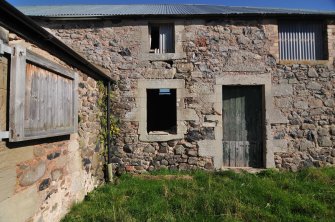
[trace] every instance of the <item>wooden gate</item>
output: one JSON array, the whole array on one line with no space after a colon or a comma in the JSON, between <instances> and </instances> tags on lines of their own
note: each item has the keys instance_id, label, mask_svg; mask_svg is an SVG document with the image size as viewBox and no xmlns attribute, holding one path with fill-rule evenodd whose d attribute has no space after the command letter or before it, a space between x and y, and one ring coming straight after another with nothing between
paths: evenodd
<instances>
[{"instance_id":1,"label":"wooden gate","mask_svg":"<svg viewBox=\"0 0 335 222\"><path fill-rule=\"evenodd\" d=\"M263 121L262 89L261 86L224 86L223 90L223 162L224 166L233 167L263 167L263 129L262 125Z\"/></svg>"}]
</instances>

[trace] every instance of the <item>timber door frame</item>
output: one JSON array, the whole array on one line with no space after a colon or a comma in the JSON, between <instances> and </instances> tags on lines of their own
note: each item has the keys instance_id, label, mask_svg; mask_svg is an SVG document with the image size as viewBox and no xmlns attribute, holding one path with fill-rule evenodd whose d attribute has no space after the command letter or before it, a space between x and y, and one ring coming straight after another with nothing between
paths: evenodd
<instances>
[{"instance_id":1,"label":"timber door frame","mask_svg":"<svg viewBox=\"0 0 335 222\"><path fill-rule=\"evenodd\" d=\"M270 168L275 167L273 147L271 133L271 113L273 113L273 101L271 89L271 74L269 73L264 74L256 73L244 74L233 72L232 73L228 73L224 76L216 77L215 93L216 99L215 105L214 109L222 115L222 110L223 106L222 95L222 86L247 86L254 85L261 86L263 90L262 95L263 99L262 104L264 110L263 113L263 164L264 168ZM215 148L216 150L214 158L214 166L218 169L223 168L223 150L222 146L223 140L223 127L222 116L218 119L218 123L216 128L215 126Z\"/></svg>"}]
</instances>

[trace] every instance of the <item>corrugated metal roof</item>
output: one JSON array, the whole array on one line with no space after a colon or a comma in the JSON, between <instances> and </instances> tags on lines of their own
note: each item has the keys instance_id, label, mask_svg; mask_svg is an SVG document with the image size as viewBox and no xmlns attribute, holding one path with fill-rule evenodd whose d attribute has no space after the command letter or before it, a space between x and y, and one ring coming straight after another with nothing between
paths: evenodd
<instances>
[{"instance_id":1,"label":"corrugated metal roof","mask_svg":"<svg viewBox=\"0 0 335 222\"><path fill-rule=\"evenodd\" d=\"M335 15L335 11L316 11L306 10L288 9L266 8L244 7L227 6L207 5L196 5L174 4L143 4L135 5L71 5L49 6L27 6L17 7L20 11L29 16L56 17L73 17L118 16L152 15L222 15L257 14L266 14L273 15L280 14L295 15L293 14L302 15Z\"/></svg>"}]
</instances>

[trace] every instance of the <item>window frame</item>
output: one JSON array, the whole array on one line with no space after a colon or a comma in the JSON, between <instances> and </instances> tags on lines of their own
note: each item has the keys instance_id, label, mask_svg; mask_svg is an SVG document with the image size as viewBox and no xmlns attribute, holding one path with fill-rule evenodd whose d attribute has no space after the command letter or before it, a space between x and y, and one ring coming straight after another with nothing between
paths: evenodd
<instances>
[{"instance_id":1,"label":"window frame","mask_svg":"<svg viewBox=\"0 0 335 222\"><path fill-rule=\"evenodd\" d=\"M13 48L13 52L11 56L10 77L10 93L9 114L10 112L9 121L9 142L16 142L37 139L60 136L67 135L77 132L78 124L78 74L73 71L68 69L37 54L21 45L15 45ZM72 81L72 108L73 114L71 118L71 121L68 127L40 130L34 132L27 135L27 130L25 130L25 99L26 89L25 85L26 83L26 69L27 63L37 66L42 69L51 72L52 74L61 76Z\"/></svg>"},{"instance_id":2,"label":"window frame","mask_svg":"<svg viewBox=\"0 0 335 222\"><path fill-rule=\"evenodd\" d=\"M140 141L149 142L156 142L173 140L178 139L183 139L185 134L186 134L187 130L186 126L184 122L185 118L183 113L184 111L184 104L183 102L185 86L185 81L181 79L170 79L162 81L161 79L151 79L153 80L146 79L138 80L138 103L139 111L138 115L139 127L138 132ZM177 119L177 123L176 128L177 126L176 134L171 134L167 133L161 134L149 134L147 131L147 89L160 89L162 88L167 88L176 89L176 105Z\"/></svg>"},{"instance_id":3,"label":"window frame","mask_svg":"<svg viewBox=\"0 0 335 222\"><path fill-rule=\"evenodd\" d=\"M147 88L146 90L147 104L147 132L149 135L158 134L164 134L164 133L173 135L177 134L177 89L175 88L158 88L160 89ZM149 94L153 94L156 89L159 97L164 100L165 99L161 97L169 97L173 95L174 97L173 99L175 103L173 107L171 107L171 112L175 112L175 114L173 120L175 129L173 130L163 129L149 130L149 125L152 127L152 124L149 124L149 121L153 118L149 118L149 114L154 112L148 108L153 108L152 103L149 107ZM161 106L160 109L160 117L165 119L167 119L163 117L164 111L161 114ZM155 103L154 107L155 106L154 110L156 110L159 105ZM169 91L167 92L161 92L162 89L167 90ZM167 104L159 104L163 106ZM176 110L172 110L172 108L174 109ZM150 93L148 92L151 91Z\"/></svg>"},{"instance_id":4,"label":"window frame","mask_svg":"<svg viewBox=\"0 0 335 222\"><path fill-rule=\"evenodd\" d=\"M323 20L316 20L318 21L312 20L307 20L295 19L291 18L293 19L282 19L278 21L278 56L280 63L285 64L297 63L308 64L321 64L326 63L328 62L330 58L329 51L329 45L328 32L327 21ZM322 27L322 40L323 38L322 45L323 49L322 54L322 59L282 59L281 44L281 28L280 26L286 23L291 23L294 24L295 22L297 27L300 23L304 23L309 24L310 22L313 23L318 23L323 26Z\"/></svg>"},{"instance_id":5,"label":"window frame","mask_svg":"<svg viewBox=\"0 0 335 222\"><path fill-rule=\"evenodd\" d=\"M176 53L176 47L175 38L176 40L175 34L176 36L175 29L175 24L172 22L149 22L148 25L148 31L149 41L148 39L149 53L152 54L161 54ZM160 31L162 26L166 25L164 26L170 26L172 27L171 32L171 37L172 39L170 40L172 45L171 48L172 49L167 49L167 52L161 52L162 50L160 46L158 50L158 53L156 50L152 51L151 46L152 38L151 34L151 30L153 26L158 26ZM161 45L161 39L159 36L159 46Z\"/></svg>"}]
</instances>

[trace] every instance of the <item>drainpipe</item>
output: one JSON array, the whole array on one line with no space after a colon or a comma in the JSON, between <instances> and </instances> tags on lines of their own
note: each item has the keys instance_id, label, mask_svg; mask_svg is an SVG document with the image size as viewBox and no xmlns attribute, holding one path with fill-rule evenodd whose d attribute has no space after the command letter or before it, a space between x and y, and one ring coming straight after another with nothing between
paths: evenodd
<instances>
[{"instance_id":1,"label":"drainpipe","mask_svg":"<svg viewBox=\"0 0 335 222\"><path fill-rule=\"evenodd\" d=\"M107 122L107 168L108 178L108 182L112 182L113 180L113 175L111 159L111 138L110 134L111 128L110 116L111 112L110 107L111 103L110 100L111 85L111 81L108 81L107 84Z\"/></svg>"}]
</instances>

